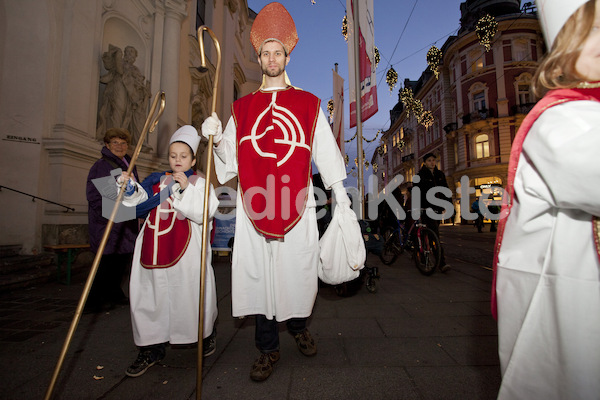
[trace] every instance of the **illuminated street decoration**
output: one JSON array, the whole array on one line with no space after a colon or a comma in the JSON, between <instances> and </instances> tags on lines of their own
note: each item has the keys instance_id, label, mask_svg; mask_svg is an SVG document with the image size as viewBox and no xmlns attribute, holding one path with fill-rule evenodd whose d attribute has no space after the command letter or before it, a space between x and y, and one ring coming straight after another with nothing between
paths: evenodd
<instances>
[{"instance_id":1,"label":"illuminated street decoration","mask_svg":"<svg viewBox=\"0 0 600 400\"><path fill-rule=\"evenodd\" d=\"M398 75L396 71L395 71L393 67L390 67L386 74L386 82L390 88L390 92L392 92L398 81Z\"/></svg>"},{"instance_id":2,"label":"illuminated street decoration","mask_svg":"<svg viewBox=\"0 0 600 400\"><path fill-rule=\"evenodd\" d=\"M434 45L429 50L426 57L429 67L434 74L435 78L438 79L439 77L439 72L438 68L442 60L442 51Z\"/></svg>"},{"instance_id":3,"label":"illuminated street decoration","mask_svg":"<svg viewBox=\"0 0 600 400\"><path fill-rule=\"evenodd\" d=\"M487 14L477 21L476 28L476 33L478 38L480 42L485 48L487 53L491 48L491 43L493 38L497 32L498 24L494 17Z\"/></svg>"}]
</instances>

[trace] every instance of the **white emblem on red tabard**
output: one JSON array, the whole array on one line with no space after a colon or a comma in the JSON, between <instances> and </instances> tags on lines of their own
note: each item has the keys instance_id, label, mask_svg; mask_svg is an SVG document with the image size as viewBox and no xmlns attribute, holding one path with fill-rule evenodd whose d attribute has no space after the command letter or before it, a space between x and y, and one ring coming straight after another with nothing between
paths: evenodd
<instances>
[{"instance_id":1,"label":"white emblem on red tabard","mask_svg":"<svg viewBox=\"0 0 600 400\"><path fill-rule=\"evenodd\" d=\"M159 237L168 234L173 228L177 216L177 212L173 207L173 199L169 196L166 200L166 204L164 202L157 207L157 211L155 221L151 221L148 217L147 225L153 232L153 247L152 261L155 266L158 263ZM173 178L170 176L162 178L159 186L159 192L166 188ZM167 221L170 217L170 224L161 231L159 220Z\"/></svg>"},{"instance_id":2,"label":"white emblem on red tabard","mask_svg":"<svg viewBox=\"0 0 600 400\"><path fill-rule=\"evenodd\" d=\"M273 143L287 145L290 147L284 157L277 161L277 168L286 163L293 154L297 147L302 147L306 149L310 152L311 150L310 146L305 143L305 133L300 123L294 114L286 108L276 104L277 92L273 92L270 104L267 108L260 113L252 128L250 135L245 137L240 140L240 144L246 140L250 140L252 146L258 155L264 158L271 158L278 159L276 154L263 151L257 142L262 138L270 131L274 129L273 125L268 126L263 132L257 133L258 128L267 113L272 109L272 122L277 125L283 134L283 138L275 139Z\"/></svg>"}]
</instances>

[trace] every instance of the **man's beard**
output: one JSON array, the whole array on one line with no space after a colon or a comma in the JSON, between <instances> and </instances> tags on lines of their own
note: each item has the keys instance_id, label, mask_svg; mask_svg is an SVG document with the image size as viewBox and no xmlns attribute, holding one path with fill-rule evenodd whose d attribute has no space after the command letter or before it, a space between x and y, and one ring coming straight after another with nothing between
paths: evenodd
<instances>
[{"instance_id":1,"label":"man's beard","mask_svg":"<svg viewBox=\"0 0 600 400\"><path fill-rule=\"evenodd\" d=\"M268 76L269 77L277 77L281 75L285 72L285 67L281 68L276 68L278 69L269 71L268 67L263 67L262 70L263 74Z\"/></svg>"}]
</instances>

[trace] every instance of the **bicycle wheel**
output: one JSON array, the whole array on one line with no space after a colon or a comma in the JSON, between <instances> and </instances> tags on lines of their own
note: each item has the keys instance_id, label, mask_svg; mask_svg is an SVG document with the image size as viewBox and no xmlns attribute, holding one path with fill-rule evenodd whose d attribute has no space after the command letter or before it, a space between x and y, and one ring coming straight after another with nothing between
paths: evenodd
<instances>
[{"instance_id":1,"label":"bicycle wheel","mask_svg":"<svg viewBox=\"0 0 600 400\"><path fill-rule=\"evenodd\" d=\"M392 230L386 230L383 235L383 242L384 240L383 248L379 256L379 257L383 264L390 265L395 262L399 254L397 250L396 246L399 246L398 233Z\"/></svg>"},{"instance_id":2,"label":"bicycle wheel","mask_svg":"<svg viewBox=\"0 0 600 400\"><path fill-rule=\"evenodd\" d=\"M414 259L416 266L422 274L429 276L434 273L440 262L441 249L438 236L431 230L427 228L420 228L420 239L417 237L417 243L415 243L414 255Z\"/></svg>"}]
</instances>

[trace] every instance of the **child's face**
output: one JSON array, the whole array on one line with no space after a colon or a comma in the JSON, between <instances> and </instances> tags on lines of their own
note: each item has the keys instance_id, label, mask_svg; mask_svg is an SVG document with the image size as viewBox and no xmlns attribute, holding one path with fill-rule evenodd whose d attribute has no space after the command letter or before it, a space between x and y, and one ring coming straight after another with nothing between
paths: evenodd
<instances>
[{"instance_id":1,"label":"child's face","mask_svg":"<svg viewBox=\"0 0 600 400\"><path fill-rule=\"evenodd\" d=\"M179 142L175 142L170 145L169 150L169 162L171 169L174 173L177 172L184 172L188 170L195 165L196 161L191 152L190 148L187 144Z\"/></svg>"},{"instance_id":2,"label":"child's face","mask_svg":"<svg viewBox=\"0 0 600 400\"><path fill-rule=\"evenodd\" d=\"M581 52L575 66L577 72L587 81L600 81L600 1L596 1L596 7L594 21L592 29L583 44Z\"/></svg>"}]
</instances>

